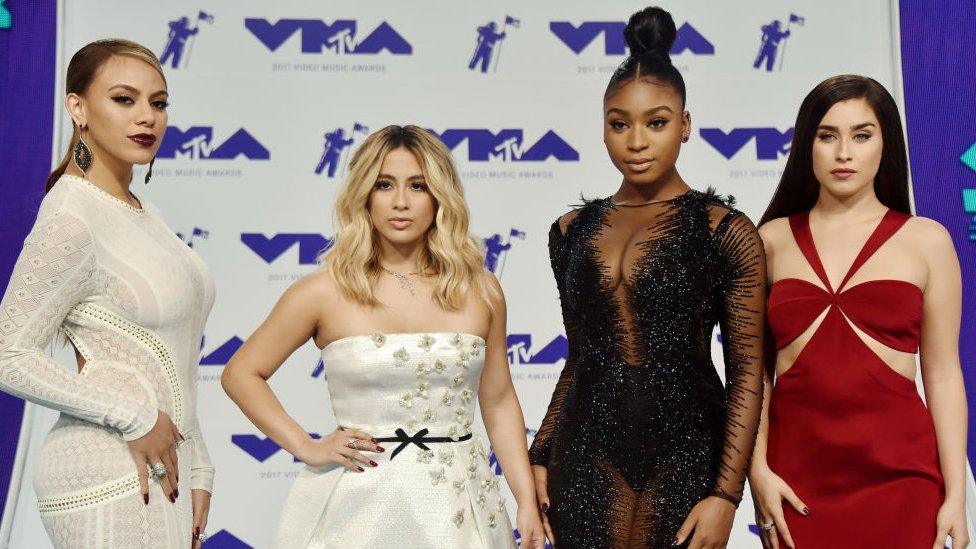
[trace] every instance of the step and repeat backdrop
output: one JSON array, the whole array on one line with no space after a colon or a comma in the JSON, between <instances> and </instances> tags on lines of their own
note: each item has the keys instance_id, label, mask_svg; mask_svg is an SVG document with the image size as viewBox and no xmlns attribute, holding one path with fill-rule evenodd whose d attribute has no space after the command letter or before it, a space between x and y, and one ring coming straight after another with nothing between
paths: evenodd
<instances>
[{"instance_id":1,"label":"step and repeat backdrop","mask_svg":"<svg viewBox=\"0 0 976 549\"><path fill-rule=\"evenodd\" d=\"M549 224L583 197L610 196L621 181L602 144L602 94L611 73L627 54L622 34L628 16L647 4L634 1L453 2L376 0L369 2L279 0L275 2L146 2L73 0L59 4L56 89L62 90L67 59L83 44L104 37L126 37L151 47L164 64L171 95L170 120L148 187L137 172L133 191L161 208L174 230L206 261L216 278L217 298L201 347L199 419L217 472L207 548L268 547L284 498L301 465L253 426L223 393L219 381L222 368L290 284L317 268L315 258L332 243L332 204L354 150L367 134L388 124L418 124L436 133L454 152L472 214L472 230L485 242L486 266L500 278L509 303L508 357L532 440L566 356L567 347L546 248ZM899 96L896 15L889 0L752 1L747 4L685 0L660 3L672 12L679 30L671 57L686 78L693 131L679 161L679 171L692 186L736 196L738 207L757 220L781 175L800 99L818 82L837 73L869 74ZM270 382L288 410L312 434L334 430L327 389L329 369L310 343L294 354ZM27 460L19 492L14 489L17 517L12 526L10 547L46 547L30 481L34 457L54 415L31 406L22 446ZM730 547L754 547L758 542L750 501L739 507ZM56 92L54 154L60 159L71 130ZM720 374L723 370L717 332L713 355Z\"/></svg>"}]
</instances>

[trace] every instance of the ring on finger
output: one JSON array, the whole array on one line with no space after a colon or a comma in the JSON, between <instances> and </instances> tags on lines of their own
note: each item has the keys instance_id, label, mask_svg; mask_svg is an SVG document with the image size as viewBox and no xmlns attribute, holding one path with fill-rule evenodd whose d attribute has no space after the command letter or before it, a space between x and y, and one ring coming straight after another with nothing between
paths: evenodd
<instances>
[{"instance_id":1,"label":"ring on finger","mask_svg":"<svg viewBox=\"0 0 976 549\"><path fill-rule=\"evenodd\" d=\"M151 464L150 474L152 478L157 479L164 478L167 474L167 468L162 462L158 462L152 465Z\"/></svg>"},{"instance_id":2,"label":"ring on finger","mask_svg":"<svg viewBox=\"0 0 976 549\"><path fill-rule=\"evenodd\" d=\"M772 522L768 522L770 523L765 523L761 524L761 527L763 531L768 532L772 530L775 526L776 525Z\"/></svg>"},{"instance_id":3,"label":"ring on finger","mask_svg":"<svg viewBox=\"0 0 976 549\"><path fill-rule=\"evenodd\" d=\"M352 437L347 438L347 442L346 446L353 449L359 449L360 440Z\"/></svg>"},{"instance_id":4,"label":"ring on finger","mask_svg":"<svg viewBox=\"0 0 976 549\"><path fill-rule=\"evenodd\" d=\"M193 538L201 543L201 544L205 542L208 537L205 532L202 528L199 532L194 534Z\"/></svg>"}]
</instances>

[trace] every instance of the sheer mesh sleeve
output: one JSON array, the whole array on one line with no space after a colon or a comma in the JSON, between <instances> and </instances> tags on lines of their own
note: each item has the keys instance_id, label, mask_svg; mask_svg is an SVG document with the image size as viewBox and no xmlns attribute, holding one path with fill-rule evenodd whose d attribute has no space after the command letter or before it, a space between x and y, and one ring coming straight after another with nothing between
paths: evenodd
<instances>
[{"instance_id":1,"label":"sheer mesh sleeve","mask_svg":"<svg viewBox=\"0 0 976 549\"><path fill-rule=\"evenodd\" d=\"M124 394L71 371L43 353L56 334L69 310L89 295L95 266L94 245L91 233L83 221L68 213L56 212L37 223L25 242L0 305L0 390L43 406L64 412L90 422L118 429L127 441L139 438L149 431L156 422L157 411L153 395Z\"/></svg>"},{"instance_id":2,"label":"sheer mesh sleeve","mask_svg":"<svg viewBox=\"0 0 976 549\"><path fill-rule=\"evenodd\" d=\"M735 212L729 212L718 226L716 234L724 267L720 299L721 303L720 319L726 374L726 412L725 435L722 458L713 494L738 504L743 495L744 483L754 447L762 405L762 360L766 299L765 257L762 242L754 225L746 216Z\"/></svg>"},{"instance_id":3,"label":"sheer mesh sleeve","mask_svg":"<svg viewBox=\"0 0 976 549\"><path fill-rule=\"evenodd\" d=\"M577 331L574 317L567 309L564 291L565 256L563 246L565 238L561 231L558 219L550 229L549 240L550 258L560 297L562 313L568 344L568 356L555 388L548 408L538 432L529 451L530 464L548 466L552 437L567 394L573 385L575 377L575 365L577 357Z\"/></svg>"}]
</instances>

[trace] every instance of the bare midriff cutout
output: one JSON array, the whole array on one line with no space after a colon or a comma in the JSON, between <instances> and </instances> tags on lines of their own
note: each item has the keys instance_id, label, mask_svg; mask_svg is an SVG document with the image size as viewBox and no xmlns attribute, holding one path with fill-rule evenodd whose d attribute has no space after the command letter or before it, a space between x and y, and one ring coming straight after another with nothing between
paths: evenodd
<instances>
[{"instance_id":1,"label":"bare midriff cutout","mask_svg":"<svg viewBox=\"0 0 976 549\"><path fill-rule=\"evenodd\" d=\"M910 381L914 382L916 365L915 360L915 354L898 351L878 341L857 327L846 315L841 307L840 312L843 319L863 343L889 368L894 372ZM792 369L797 359L813 338L822 324L831 307L836 305L828 305L817 317L804 332L785 347L779 350L777 354L776 371L777 376L782 376Z\"/></svg>"}]
</instances>

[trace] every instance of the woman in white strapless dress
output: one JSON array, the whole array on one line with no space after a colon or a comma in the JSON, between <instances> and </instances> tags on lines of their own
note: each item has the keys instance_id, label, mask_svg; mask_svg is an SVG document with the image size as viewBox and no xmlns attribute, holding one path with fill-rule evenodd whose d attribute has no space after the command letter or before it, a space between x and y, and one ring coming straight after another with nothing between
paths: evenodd
<instances>
[{"instance_id":1,"label":"woman in white strapless dress","mask_svg":"<svg viewBox=\"0 0 976 549\"><path fill-rule=\"evenodd\" d=\"M326 267L291 286L267 318L226 366L222 379L226 391L261 431L305 463L282 512L275 547L515 548L514 535L497 477L488 462L486 445L472 431L477 399L491 444L518 505L516 524L526 547L542 548L545 540L528 459L524 420L508 370L504 298L497 280L484 269L481 248L468 231L468 212L449 150L427 131L416 126L389 126L371 135L353 156L348 179L336 198L336 242L324 257ZM266 382L293 351L311 339L321 348L338 429L316 441L288 415Z\"/></svg>"}]
</instances>

